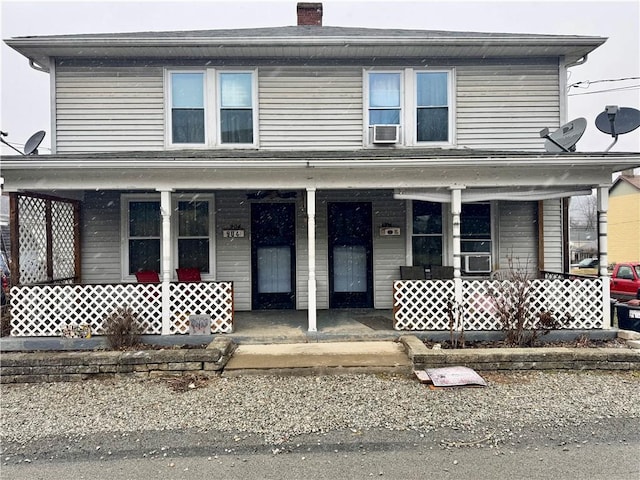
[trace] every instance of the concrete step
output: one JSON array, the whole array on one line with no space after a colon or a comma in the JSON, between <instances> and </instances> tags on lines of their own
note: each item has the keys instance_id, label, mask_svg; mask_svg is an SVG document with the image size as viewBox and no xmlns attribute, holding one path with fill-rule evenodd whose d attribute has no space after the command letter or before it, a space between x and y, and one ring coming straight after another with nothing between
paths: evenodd
<instances>
[{"instance_id":1,"label":"concrete step","mask_svg":"<svg viewBox=\"0 0 640 480\"><path fill-rule=\"evenodd\" d=\"M302 374L380 372L401 373L411 373L412 365L403 344L389 341L364 341L357 342L295 343L271 345L239 345L224 369L223 376L235 376L249 374Z\"/></svg>"}]
</instances>

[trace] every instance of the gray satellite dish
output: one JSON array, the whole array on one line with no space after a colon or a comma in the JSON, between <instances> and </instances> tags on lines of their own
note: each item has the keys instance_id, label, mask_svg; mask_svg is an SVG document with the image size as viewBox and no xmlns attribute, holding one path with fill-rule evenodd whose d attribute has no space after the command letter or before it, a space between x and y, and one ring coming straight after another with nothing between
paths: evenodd
<instances>
[{"instance_id":1,"label":"gray satellite dish","mask_svg":"<svg viewBox=\"0 0 640 480\"><path fill-rule=\"evenodd\" d=\"M31 154L37 155L38 153L37 149L40 144L46 135L45 131L38 131L30 137L27 141L25 145L24 151L24 155L33 155Z\"/></svg>"},{"instance_id":2,"label":"gray satellite dish","mask_svg":"<svg viewBox=\"0 0 640 480\"><path fill-rule=\"evenodd\" d=\"M605 111L601 112L596 118L595 125L601 132L609 134L614 138L613 143L604 152L608 152L618 140L618 135L628 133L640 127L640 111L636 109L627 107L620 107L613 105L605 106Z\"/></svg>"},{"instance_id":3,"label":"gray satellite dish","mask_svg":"<svg viewBox=\"0 0 640 480\"><path fill-rule=\"evenodd\" d=\"M640 126L640 111L633 108L623 107L616 110L616 106L608 106L605 110L596 117L595 123L597 128L604 133L610 134L613 136L628 133L636 129Z\"/></svg>"},{"instance_id":4,"label":"gray satellite dish","mask_svg":"<svg viewBox=\"0 0 640 480\"><path fill-rule=\"evenodd\" d=\"M546 152L552 152L550 153L575 151L575 146L585 132L587 126L587 122L585 118L580 117L567 123L554 132L550 134L548 129L546 128L540 131L540 136L546 138L545 145Z\"/></svg>"}]
</instances>

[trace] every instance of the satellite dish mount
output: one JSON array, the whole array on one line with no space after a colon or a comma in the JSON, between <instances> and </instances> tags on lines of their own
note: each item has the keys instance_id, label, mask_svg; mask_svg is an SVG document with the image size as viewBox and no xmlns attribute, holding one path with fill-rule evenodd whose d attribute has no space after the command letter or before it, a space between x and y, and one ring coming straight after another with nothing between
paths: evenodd
<instances>
[{"instance_id":1,"label":"satellite dish mount","mask_svg":"<svg viewBox=\"0 0 640 480\"><path fill-rule=\"evenodd\" d=\"M552 133L549 133L549 129L545 128L540 131L540 138L546 138L545 145L546 151L551 153L564 152L573 152L577 149L575 146L586 130L587 122L585 118L578 118L567 123Z\"/></svg>"},{"instance_id":2,"label":"satellite dish mount","mask_svg":"<svg viewBox=\"0 0 640 480\"><path fill-rule=\"evenodd\" d=\"M34 134L29 138L25 144L24 152L22 152L6 141L1 137L8 136L8 133L2 131L0 134L0 142L8 146L22 155L37 155L38 151L37 149L44 138L46 134L45 131L39 131Z\"/></svg>"}]
</instances>

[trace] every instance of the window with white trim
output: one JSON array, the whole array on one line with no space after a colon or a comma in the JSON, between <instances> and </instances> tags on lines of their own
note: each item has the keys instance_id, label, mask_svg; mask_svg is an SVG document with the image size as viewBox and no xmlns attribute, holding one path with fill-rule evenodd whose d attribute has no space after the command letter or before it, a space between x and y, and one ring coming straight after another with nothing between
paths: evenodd
<instances>
[{"instance_id":1,"label":"window with white trim","mask_svg":"<svg viewBox=\"0 0 640 480\"><path fill-rule=\"evenodd\" d=\"M169 77L170 104L171 110L170 120L171 144L205 144L206 139L205 134L206 129L205 112L205 91L206 85L204 72L170 72Z\"/></svg>"},{"instance_id":2,"label":"window with white trim","mask_svg":"<svg viewBox=\"0 0 640 480\"><path fill-rule=\"evenodd\" d=\"M454 141L454 113L453 109L454 69L423 69L407 68L401 71L365 70L364 82L366 98L364 102L365 125L371 129L375 125L399 125L401 133L400 137L405 145L451 145Z\"/></svg>"},{"instance_id":3,"label":"window with white trim","mask_svg":"<svg viewBox=\"0 0 640 480\"><path fill-rule=\"evenodd\" d=\"M399 125L401 121L401 74L397 72L369 72L368 77L369 113L369 125Z\"/></svg>"},{"instance_id":4,"label":"window with white trim","mask_svg":"<svg viewBox=\"0 0 640 480\"><path fill-rule=\"evenodd\" d=\"M413 266L443 265L443 229L442 204L433 202L419 201L412 201L412 244Z\"/></svg>"},{"instance_id":5,"label":"window with white trim","mask_svg":"<svg viewBox=\"0 0 640 480\"><path fill-rule=\"evenodd\" d=\"M416 142L449 142L450 121L449 114L449 73L445 71L417 71L416 76Z\"/></svg>"},{"instance_id":6,"label":"window with white trim","mask_svg":"<svg viewBox=\"0 0 640 480\"><path fill-rule=\"evenodd\" d=\"M172 200L171 237L173 268L198 268L204 278L214 279L215 275L214 266L215 237L214 208L214 196L210 194L174 194ZM123 280L132 282L135 272L143 270L162 271L161 251L162 221L159 196L154 194L124 194L122 198L121 213L123 226L122 261Z\"/></svg>"},{"instance_id":7,"label":"window with white trim","mask_svg":"<svg viewBox=\"0 0 640 480\"><path fill-rule=\"evenodd\" d=\"M255 146L256 140L257 114L255 106L257 102L256 71L230 71L219 69L208 68L200 70L167 70L167 94L166 105L169 112L167 119L167 145L175 147L210 147L220 145L228 147L240 147Z\"/></svg>"}]
</instances>

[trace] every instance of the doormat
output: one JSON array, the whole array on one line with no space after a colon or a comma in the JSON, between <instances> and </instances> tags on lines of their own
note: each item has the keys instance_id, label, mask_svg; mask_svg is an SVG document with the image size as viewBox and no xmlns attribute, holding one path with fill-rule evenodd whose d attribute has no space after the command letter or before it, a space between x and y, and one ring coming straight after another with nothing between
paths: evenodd
<instances>
[{"instance_id":1,"label":"doormat","mask_svg":"<svg viewBox=\"0 0 640 480\"><path fill-rule=\"evenodd\" d=\"M413 371L417 378L423 383L432 383L434 387L472 386L487 386L486 381L476 372L471 368L460 366L448 367L430 369L426 369L423 371Z\"/></svg>"},{"instance_id":2,"label":"doormat","mask_svg":"<svg viewBox=\"0 0 640 480\"><path fill-rule=\"evenodd\" d=\"M359 316L355 318L358 322L374 330L393 330L393 323L392 319L382 316Z\"/></svg>"}]
</instances>

